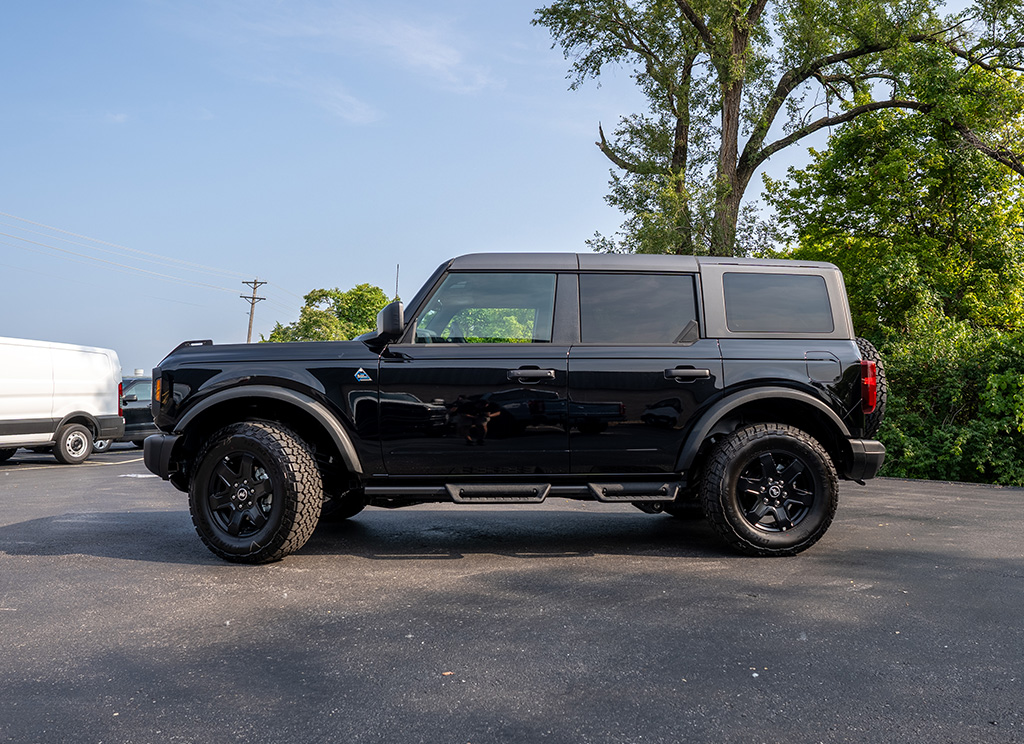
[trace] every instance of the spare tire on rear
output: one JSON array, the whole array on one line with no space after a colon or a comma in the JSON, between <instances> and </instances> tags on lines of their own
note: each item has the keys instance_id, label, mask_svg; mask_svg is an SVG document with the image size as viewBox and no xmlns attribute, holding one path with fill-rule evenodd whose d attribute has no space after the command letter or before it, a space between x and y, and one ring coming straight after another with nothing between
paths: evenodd
<instances>
[{"instance_id":1,"label":"spare tire on rear","mask_svg":"<svg viewBox=\"0 0 1024 744\"><path fill-rule=\"evenodd\" d=\"M887 395L887 383L883 361L876 347L869 340L857 336L856 341L863 360L875 362L877 379L877 403L873 412L865 416L865 433L868 438L875 438L885 414Z\"/></svg>"}]
</instances>

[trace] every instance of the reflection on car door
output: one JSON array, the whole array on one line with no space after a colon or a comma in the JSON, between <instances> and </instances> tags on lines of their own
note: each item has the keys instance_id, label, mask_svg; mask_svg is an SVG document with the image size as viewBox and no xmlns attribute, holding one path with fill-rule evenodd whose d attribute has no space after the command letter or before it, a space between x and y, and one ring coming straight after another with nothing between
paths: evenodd
<instances>
[{"instance_id":1,"label":"reflection on car door","mask_svg":"<svg viewBox=\"0 0 1024 744\"><path fill-rule=\"evenodd\" d=\"M723 369L717 340L701 338L696 310L694 277L686 274L603 274L582 274L580 278L581 343L571 348L568 369L571 465L573 472L672 472L683 442L684 432L695 413L722 389Z\"/></svg>"},{"instance_id":2,"label":"reflection on car door","mask_svg":"<svg viewBox=\"0 0 1024 744\"><path fill-rule=\"evenodd\" d=\"M379 419L384 461L389 475L418 474L521 474L567 472L569 463L566 427L567 345L551 344L555 274L451 273L425 305L405 343L391 344L381 356ZM431 422L423 427L407 427L399 417L413 415L410 405L422 407L420 419ZM405 405L388 405L388 400L404 399ZM467 458L467 448L475 448L472 456Z\"/></svg>"}]
</instances>

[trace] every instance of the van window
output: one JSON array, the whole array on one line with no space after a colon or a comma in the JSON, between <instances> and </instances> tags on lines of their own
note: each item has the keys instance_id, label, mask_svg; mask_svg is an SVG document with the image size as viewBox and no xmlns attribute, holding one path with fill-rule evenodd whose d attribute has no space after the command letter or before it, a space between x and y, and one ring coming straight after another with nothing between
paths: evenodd
<instances>
[{"instance_id":1,"label":"van window","mask_svg":"<svg viewBox=\"0 0 1024 744\"><path fill-rule=\"evenodd\" d=\"M580 282L581 342L593 344L670 344L679 342L689 324L696 319L694 281L691 274L624 274L602 273L598 274L581 274Z\"/></svg>"},{"instance_id":2,"label":"van window","mask_svg":"<svg viewBox=\"0 0 1024 744\"><path fill-rule=\"evenodd\" d=\"M733 332L828 333L834 330L833 317L824 276L814 275L743 273L725 273L723 278L727 327Z\"/></svg>"}]
</instances>

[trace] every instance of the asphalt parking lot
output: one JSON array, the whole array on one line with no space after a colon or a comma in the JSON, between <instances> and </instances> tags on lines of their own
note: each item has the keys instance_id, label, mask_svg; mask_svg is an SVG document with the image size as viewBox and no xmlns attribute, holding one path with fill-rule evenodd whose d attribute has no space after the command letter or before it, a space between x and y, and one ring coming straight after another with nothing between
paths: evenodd
<instances>
[{"instance_id":1,"label":"asphalt parking lot","mask_svg":"<svg viewBox=\"0 0 1024 744\"><path fill-rule=\"evenodd\" d=\"M192 530L184 495L145 472L139 450L118 448L78 466L60 466L47 456L21 452L0 471L0 742L418 742L443 743L534 742L1024 742L1024 531L1024 490L883 479L862 487L844 482L837 519L821 543L795 559L751 559L724 551L705 524L643 514L631 507L553 500L538 506L370 508L345 525L322 525L303 551L271 566L253 567L225 564L206 551Z\"/></svg>"}]
</instances>

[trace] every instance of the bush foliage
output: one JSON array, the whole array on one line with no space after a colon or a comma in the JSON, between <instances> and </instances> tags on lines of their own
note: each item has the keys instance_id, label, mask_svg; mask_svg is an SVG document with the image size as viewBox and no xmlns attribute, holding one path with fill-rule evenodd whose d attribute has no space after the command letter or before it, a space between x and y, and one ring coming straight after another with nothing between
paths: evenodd
<instances>
[{"instance_id":1,"label":"bush foliage","mask_svg":"<svg viewBox=\"0 0 1024 744\"><path fill-rule=\"evenodd\" d=\"M844 271L856 330L877 345L885 362L890 387L887 412L879 437L888 450L882 475L1005 484L1024 486L1024 185L1012 172L961 146L944 129L892 112L865 117L843 128L807 169L791 172L791 184L769 182L769 192L795 258L831 261Z\"/></svg>"}]
</instances>

